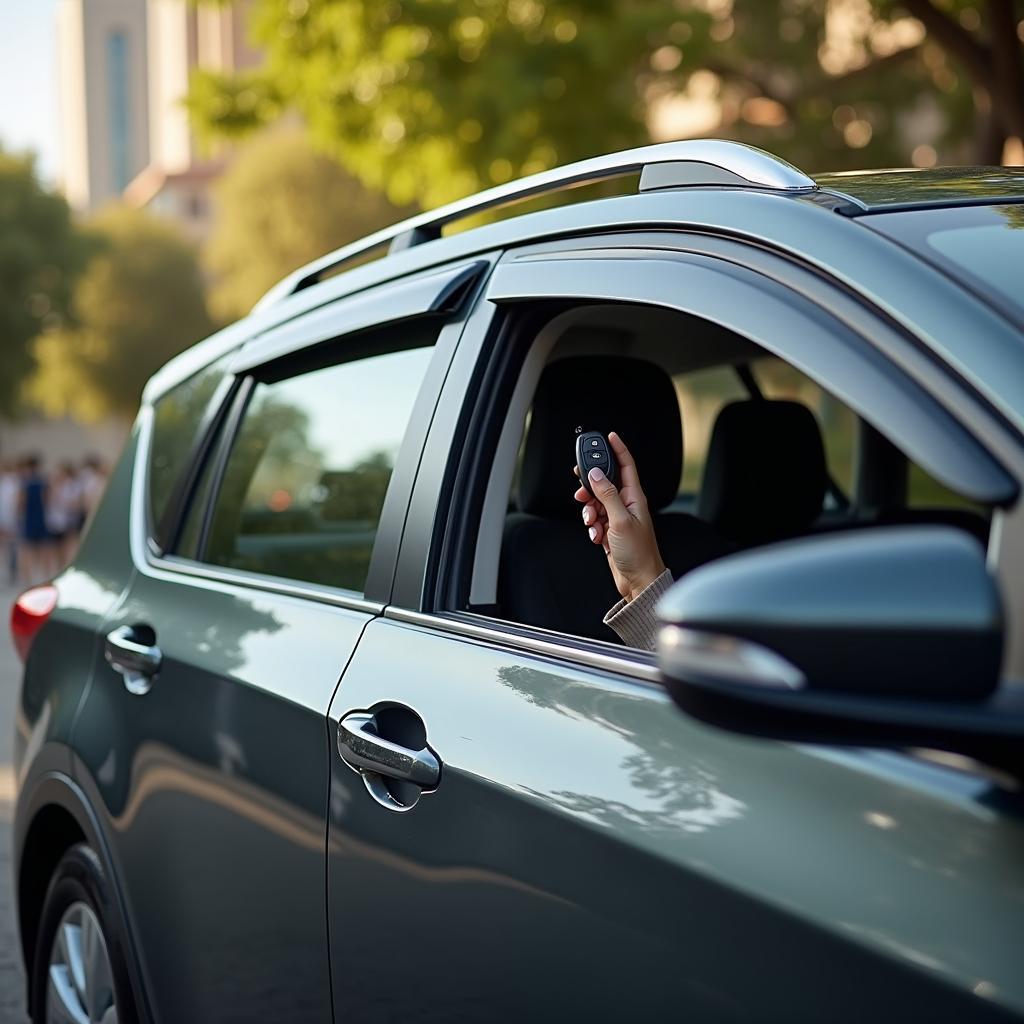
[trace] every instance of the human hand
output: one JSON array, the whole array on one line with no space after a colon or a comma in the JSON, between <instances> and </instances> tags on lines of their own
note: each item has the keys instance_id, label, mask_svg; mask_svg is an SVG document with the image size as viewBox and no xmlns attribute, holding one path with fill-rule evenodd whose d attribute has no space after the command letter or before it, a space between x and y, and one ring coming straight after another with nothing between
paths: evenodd
<instances>
[{"instance_id":1,"label":"human hand","mask_svg":"<svg viewBox=\"0 0 1024 1024\"><path fill-rule=\"evenodd\" d=\"M635 464L628 449L616 433L608 434L608 441L619 464L621 488L617 489L599 468L591 470L588 477L594 496L582 485L575 493L574 498L583 505L582 517L592 543L603 547L618 593L629 602L666 570L659 551L646 498L640 484Z\"/></svg>"}]
</instances>

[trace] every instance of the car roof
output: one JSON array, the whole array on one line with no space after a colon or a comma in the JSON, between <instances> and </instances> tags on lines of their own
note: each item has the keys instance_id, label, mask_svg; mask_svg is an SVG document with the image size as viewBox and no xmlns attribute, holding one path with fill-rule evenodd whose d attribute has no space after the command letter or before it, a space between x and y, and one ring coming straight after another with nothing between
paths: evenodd
<instances>
[{"instance_id":1,"label":"car roof","mask_svg":"<svg viewBox=\"0 0 1024 1024\"><path fill-rule=\"evenodd\" d=\"M867 213L936 206L1024 201L1024 168L986 167L947 167L925 169L911 168L840 172L813 175L819 189L830 191L853 201L855 209L842 211L849 213Z\"/></svg>"},{"instance_id":2,"label":"car roof","mask_svg":"<svg viewBox=\"0 0 1024 1024\"><path fill-rule=\"evenodd\" d=\"M760 243L791 249L820 266L857 266L858 272L875 264L862 250L883 240L873 232L848 234L857 216L901 207L996 201L1012 185L1015 199L1024 199L1024 172L988 169L947 172L890 171L821 175L817 181L773 155L731 141L690 139L611 154L526 178L418 216L343 247L295 271L272 289L248 316L176 356L150 379L142 398L146 405L210 363L264 333L341 298L443 264L539 240L614 231L660 228L721 229ZM629 173L640 173L638 192L535 210L444 236L443 228L452 221L524 199ZM881 179L895 176L904 189L898 198L892 185L888 207L871 198L868 185L874 178L882 196ZM384 258L365 260L385 248ZM950 179L966 179L973 188ZM991 188L993 181L1012 183Z\"/></svg>"}]
</instances>

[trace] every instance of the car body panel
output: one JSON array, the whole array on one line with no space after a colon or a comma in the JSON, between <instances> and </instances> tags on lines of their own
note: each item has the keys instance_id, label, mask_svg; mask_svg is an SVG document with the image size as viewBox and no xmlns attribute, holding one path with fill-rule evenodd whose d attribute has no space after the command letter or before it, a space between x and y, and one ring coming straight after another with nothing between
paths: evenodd
<instances>
[{"instance_id":1,"label":"car body panel","mask_svg":"<svg viewBox=\"0 0 1024 1024\"><path fill-rule=\"evenodd\" d=\"M100 666L74 729L80 783L102 815L135 926L149 991L161 1020L320 1021L329 1014L323 865L328 761L324 716L339 676L370 614L248 589L139 575L111 622L152 624L163 655L162 668L146 696L132 696L109 666Z\"/></svg>"},{"instance_id":2,"label":"car body panel","mask_svg":"<svg viewBox=\"0 0 1024 1024\"><path fill-rule=\"evenodd\" d=\"M330 825L329 880L336 1019L415 1019L417 1006L429 1006L431 1020L506 1019L618 1019L627 1014L677 1015L705 1020L862 1020L869 1015L936 1020L1000 1019L1002 1008L1024 1014L1024 984L1017 951L1024 938L1024 820L996 809L997 792L985 782L890 755L842 754L732 737L678 715L661 688L510 649L450 634L441 628L382 619L370 623L331 707L331 731L347 712L393 701L416 710L443 765L440 786L403 814L380 807L334 751ZM403 955L386 969L381 959L398 940Z\"/></svg>"},{"instance_id":3,"label":"car body panel","mask_svg":"<svg viewBox=\"0 0 1024 1024\"><path fill-rule=\"evenodd\" d=\"M141 697L128 693L120 676L99 659L74 727L75 777L97 814L133 927L146 986L157 1020L323 1020L329 1012L323 870L328 761L324 717L341 672L370 613L161 570L136 571L130 587L103 625L152 624L164 659L150 691ZM132 504L140 505L145 460L138 458ZM126 516L120 541L127 549L130 535Z\"/></svg>"}]
</instances>

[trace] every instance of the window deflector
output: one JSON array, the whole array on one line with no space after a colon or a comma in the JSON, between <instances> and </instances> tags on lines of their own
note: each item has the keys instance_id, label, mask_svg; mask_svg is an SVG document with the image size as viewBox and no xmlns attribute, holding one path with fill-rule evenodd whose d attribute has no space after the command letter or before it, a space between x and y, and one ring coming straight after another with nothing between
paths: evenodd
<instances>
[{"instance_id":1,"label":"window deflector","mask_svg":"<svg viewBox=\"0 0 1024 1024\"><path fill-rule=\"evenodd\" d=\"M656 250L645 256L633 251L630 256L604 255L546 258L530 257L501 261L491 279L486 298L498 304L530 300L563 299L651 304L674 309L706 319L751 340L801 371L888 437L936 479L974 501L992 505L1007 505L1017 496L1017 484L1000 465L939 403L857 334L819 306L749 270L711 258Z\"/></svg>"},{"instance_id":2,"label":"window deflector","mask_svg":"<svg viewBox=\"0 0 1024 1024\"><path fill-rule=\"evenodd\" d=\"M242 348L231 367L234 373L240 374L313 345L369 328L378 328L403 321L427 316L446 317L456 315L474 291L473 287L490 264L488 260L477 260L394 283L384 285L331 304L256 337Z\"/></svg>"}]
</instances>

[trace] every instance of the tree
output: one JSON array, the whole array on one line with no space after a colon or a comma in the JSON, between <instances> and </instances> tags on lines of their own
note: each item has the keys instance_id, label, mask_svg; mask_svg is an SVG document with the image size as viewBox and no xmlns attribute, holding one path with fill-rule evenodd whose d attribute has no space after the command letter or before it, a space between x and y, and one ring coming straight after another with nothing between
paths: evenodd
<instances>
[{"instance_id":1,"label":"tree","mask_svg":"<svg viewBox=\"0 0 1024 1024\"><path fill-rule=\"evenodd\" d=\"M44 327L54 327L67 317L72 281L84 262L86 247L73 228L68 206L62 197L48 191L40 184L32 156L9 154L0 148L0 413L10 415L20 410L20 386L33 369L31 343Z\"/></svg>"},{"instance_id":2,"label":"tree","mask_svg":"<svg viewBox=\"0 0 1024 1024\"><path fill-rule=\"evenodd\" d=\"M35 343L38 370L31 384L31 396L45 412L56 415L71 414L86 421L107 415L131 416L137 407L144 383L163 363L210 332L213 326L206 308L200 271L194 251L173 227L144 212L114 206L97 215L87 227L96 250L74 288L71 306L75 322L45 333Z\"/></svg>"},{"instance_id":3,"label":"tree","mask_svg":"<svg viewBox=\"0 0 1024 1024\"><path fill-rule=\"evenodd\" d=\"M719 116L702 130L761 144L810 167L898 163L931 162L930 145L946 158L992 160L1010 135L1024 136L1019 10L1008 0L611 0L251 0L251 30L266 56L264 67L234 78L206 72L194 78L190 103L195 125L208 136L239 136L293 108L303 117L315 142L374 188L384 188L394 200L428 206L524 174L597 153L649 141L669 102L712 101ZM931 122L929 139L917 139L912 128ZM679 123L668 134L693 134Z\"/></svg>"},{"instance_id":4,"label":"tree","mask_svg":"<svg viewBox=\"0 0 1024 1024\"><path fill-rule=\"evenodd\" d=\"M398 220L404 215L378 194L371 193L332 159L315 152L301 131L272 132L253 141L240 152L216 187L216 211L214 227L204 257L215 282L210 299L216 315L226 320L241 316L278 280L301 265L345 243Z\"/></svg>"}]
</instances>

